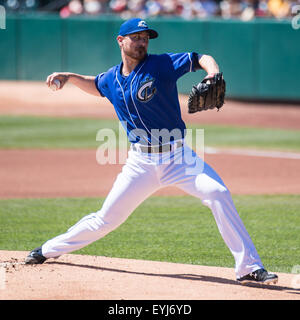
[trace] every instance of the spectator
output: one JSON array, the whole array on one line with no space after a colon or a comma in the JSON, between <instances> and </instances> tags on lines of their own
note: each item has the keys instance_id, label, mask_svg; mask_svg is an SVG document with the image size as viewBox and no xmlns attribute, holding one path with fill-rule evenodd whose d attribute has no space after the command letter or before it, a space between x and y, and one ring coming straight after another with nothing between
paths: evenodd
<instances>
[{"instance_id":1,"label":"spectator","mask_svg":"<svg viewBox=\"0 0 300 320\"><path fill-rule=\"evenodd\" d=\"M100 14L102 11L102 5L101 1L97 0L84 0L83 3L84 12L88 14L95 15Z\"/></svg>"},{"instance_id":2,"label":"spectator","mask_svg":"<svg viewBox=\"0 0 300 320\"><path fill-rule=\"evenodd\" d=\"M87 14L92 15L96 15L101 13L103 8L102 3L100 0L71 0L68 4L67 6L63 7L60 11L60 16L63 18L68 18L69 16L76 15Z\"/></svg>"},{"instance_id":3,"label":"spectator","mask_svg":"<svg viewBox=\"0 0 300 320\"><path fill-rule=\"evenodd\" d=\"M160 1L156 0L148 0L150 1L146 1L145 6L146 11L147 15L153 17L153 16L157 16L162 15L163 11L163 7Z\"/></svg>"},{"instance_id":4,"label":"spectator","mask_svg":"<svg viewBox=\"0 0 300 320\"><path fill-rule=\"evenodd\" d=\"M268 9L268 0L260 0L257 7L256 12L256 16L259 17L269 17L270 15L270 13Z\"/></svg>"},{"instance_id":5,"label":"spectator","mask_svg":"<svg viewBox=\"0 0 300 320\"><path fill-rule=\"evenodd\" d=\"M294 15L300 12L300 0L295 0L290 3L291 7L291 11L292 15Z\"/></svg>"},{"instance_id":6,"label":"spectator","mask_svg":"<svg viewBox=\"0 0 300 320\"><path fill-rule=\"evenodd\" d=\"M258 4L258 0L245 0L245 2L243 2L243 6L240 18L242 19L240 20L247 21L252 20L256 15L256 11Z\"/></svg>"},{"instance_id":7,"label":"spectator","mask_svg":"<svg viewBox=\"0 0 300 320\"><path fill-rule=\"evenodd\" d=\"M163 10L163 14L167 16L172 16L176 15L176 8L178 4L178 1L176 0L164 0L166 1L161 1L162 8Z\"/></svg>"},{"instance_id":8,"label":"spectator","mask_svg":"<svg viewBox=\"0 0 300 320\"><path fill-rule=\"evenodd\" d=\"M41 1L39 0L8 0L4 1L0 1L0 5L3 5L9 11L19 11L23 12L28 11L37 10L41 4Z\"/></svg>"},{"instance_id":9,"label":"spectator","mask_svg":"<svg viewBox=\"0 0 300 320\"><path fill-rule=\"evenodd\" d=\"M144 18L146 17L145 8L145 4L146 0L125 0L127 1L121 0L116 0L118 1L111 0L109 7L114 8L114 12L118 11L120 16L124 19L129 19L133 17L137 17Z\"/></svg>"},{"instance_id":10,"label":"spectator","mask_svg":"<svg viewBox=\"0 0 300 320\"><path fill-rule=\"evenodd\" d=\"M221 16L225 19L236 18L241 16L243 9L243 2L238 0L223 0L220 2Z\"/></svg>"},{"instance_id":11,"label":"spectator","mask_svg":"<svg viewBox=\"0 0 300 320\"><path fill-rule=\"evenodd\" d=\"M181 16L186 19L201 18L207 17L206 16L206 12L204 9L200 0L188 0L182 2L183 8L183 10Z\"/></svg>"},{"instance_id":12,"label":"spectator","mask_svg":"<svg viewBox=\"0 0 300 320\"><path fill-rule=\"evenodd\" d=\"M60 11L60 15L62 18L66 18L72 15L79 15L83 13L84 12L83 8L83 4L81 0L71 0L67 6L63 7Z\"/></svg>"},{"instance_id":13,"label":"spectator","mask_svg":"<svg viewBox=\"0 0 300 320\"><path fill-rule=\"evenodd\" d=\"M268 4L268 8L270 12L272 15L273 16L280 19L280 18L284 18L289 16L291 12L290 9L290 4L288 1L284 0L269 0Z\"/></svg>"},{"instance_id":14,"label":"spectator","mask_svg":"<svg viewBox=\"0 0 300 320\"><path fill-rule=\"evenodd\" d=\"M111 0L109 3L109 7L112 11L114 13L120 14L126 10L127 8L127 0Z\"/></svg>"},{"instance_id":15,"label":"spectator","mask_svg":"<svg viewBox=\"0 0 300 320\"><path fill-rule=\"evenodd\" d=\"M132 18L133 17L137 17L144 18L145 16L145 0L128 0L128 9L130 10Z\"/></svg>"}]
</instances>

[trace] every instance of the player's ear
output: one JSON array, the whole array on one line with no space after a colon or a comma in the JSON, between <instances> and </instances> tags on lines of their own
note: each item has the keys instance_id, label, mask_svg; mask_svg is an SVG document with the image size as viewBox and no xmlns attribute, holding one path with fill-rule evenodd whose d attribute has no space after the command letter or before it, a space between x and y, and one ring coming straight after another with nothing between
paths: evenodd
<instances>
[{"instance_id":1,"label":"player's ear","mask_svg":"<svg viewBox=\"0 0 300 320\"><path fill-rule=\"evenodd\" d=\"M122 42L124 38L123 36L117 36L116 40L117 40L118 43L120 48L121 48L122 44Z\"/></svg>"}]
</instances>

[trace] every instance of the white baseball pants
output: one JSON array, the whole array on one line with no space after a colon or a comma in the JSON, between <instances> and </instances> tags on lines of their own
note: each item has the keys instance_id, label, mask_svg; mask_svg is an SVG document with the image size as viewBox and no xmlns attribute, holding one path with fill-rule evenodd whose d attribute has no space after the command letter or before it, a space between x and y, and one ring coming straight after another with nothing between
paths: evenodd
<instances>
[{"instance_id":1,"label":"white baseball pants","mask_svg":"<svg viewBox=\"0 0 300 320\"><path fill-rule=\"evenodd\" d=\"M231 197L230 193L217 173L188 147L185 143L184 146L168 153L156 154L151 154L130 150L127 160L103 204L101 209L84 217L65 233L47 241L42 246L42 254L47 258L56 257L79 249L103 237L121 225L137 207L148 197L162 187L171 186L176 186L189 194L201 199L203 204L209 207L213 214L220 233L225 243L231 252L235 260L235 271L238 278L263 267L262 263L253 243L238 214Z\"/></svg>"}]
</instances>

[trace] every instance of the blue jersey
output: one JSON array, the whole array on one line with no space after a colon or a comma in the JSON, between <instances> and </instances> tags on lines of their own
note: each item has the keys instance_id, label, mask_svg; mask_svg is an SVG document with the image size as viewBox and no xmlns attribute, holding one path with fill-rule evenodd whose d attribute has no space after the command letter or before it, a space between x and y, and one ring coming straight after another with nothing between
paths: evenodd
<instances>
[{"instance_id":1,"label":"blue jersey","mask_svg":"<svg viewBox=\"0 0 300 320\"><path fill-rule=\"evenodd\" d=\"M176 140L184 137L186 126L182 119L178 97L177 85L176 83L179 78L188 72L195 71L200 68L199 62L199 54L194 53L170 53L159 55L146 55L145 59L139 63L131 73L126 77L122 75L122 70L123 62L107 71L96 76L95 81L96 86L101 95L107 97L114 107L118 117L126 131L129 141L133 143L139 142L143 144L149 144L156 145L164 143L164 134L172 140Z\"/></svg>"}]
</instances>

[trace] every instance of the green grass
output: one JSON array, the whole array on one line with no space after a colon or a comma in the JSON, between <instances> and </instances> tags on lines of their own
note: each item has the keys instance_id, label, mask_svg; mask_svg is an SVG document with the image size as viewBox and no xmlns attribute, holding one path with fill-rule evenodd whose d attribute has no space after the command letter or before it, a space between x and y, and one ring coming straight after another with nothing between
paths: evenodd
<instances>
[{"instance_id":1,"label":"green grass","mask_svg":"<svg viewBox=\"0 0 300 320\"><path fill-rule=\"evenodd\" d=\"M148 199L137 208L124 224L103 238L76 252L82 254L173 262L228 267L234 267L233 257L220 236L213 216L208 208L202 205L198 199L187 196L179 197L152 197ZM292 195L276 195L272 196L234 196L234 201L242 219L258 251L265 266L270 270L280 272L291 272L293 265L299 265L300 203L300 197ZM62 198L58 199L20 199L0 200L0 250L31 250L51 238L64 232L86 214L97 211L103 203L103 199L87 198Z\"/></svg>"},{"instance_id":2,"label":"green grass","mask_svg":"<svg viewBox=\"0 0 300 320\"><path fill-rule=\"evenodd\" d=\"M203 126L199 125L188 125L187 127L192 129L203 128L204 130L204 142L206 146L223 147L237 147L248 148L291 151L300 151L300 130L289 130L265 128L239 127L208 125Z\"/></svg>"},{"instance_id":3,"label":"green grass","mask_svg":"<svg viewBox=\"0 0 300 320\"><path fill-rule=\"evenodd\" d=\"M91 119L59 118L44 117L24 116L0 116L0 148L97 148L102 142L96 141L96 136L99 129L112 129L116 134L116 140L119 136L119 122L115 120ZM206 146L225 147L238 147L283 150L300 151L300 130L288 130L257 128L252 128L209 125L201 126L203 125L188 125L188 128L197 129L204 129L204 141ZM123 136L125 135L123 128L121 131ZM195 136L192 141L196 143Z\"/></svg>"},{"instance_id":4,"label":"green grass","mask_svg":"<svg viewBox=\"0 0 300 320\"><path fill-rule=\"evenodd\" d=\"M68 118L36 117L31 116L0 116L0 148L95 148L101 144L96 140L97 133L100 129L111 128L114 132L118 133L119 123L115 120Z\"/></svg>"}]
</instances>

